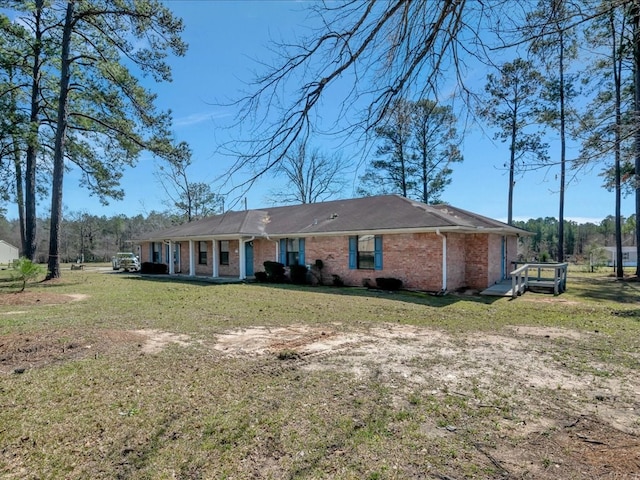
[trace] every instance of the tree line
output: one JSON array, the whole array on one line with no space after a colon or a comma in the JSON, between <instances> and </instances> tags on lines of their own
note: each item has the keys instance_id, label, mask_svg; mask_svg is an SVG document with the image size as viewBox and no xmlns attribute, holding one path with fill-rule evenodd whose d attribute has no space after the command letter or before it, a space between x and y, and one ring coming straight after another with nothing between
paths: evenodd
<instances>
[{"instance_id":1,"label":"tree line","mask_svg":"<svg viewBox=\"0 0 640 480\"><path fill-rule=\"evenodd\" d=\"M114 254L121 251L137 253L137 242L149 233L185 222L184 216L167 211L154 211L129 217L124 215L98 216L79 211L65 212L61 227L60 262L108 262ZM604 246L615 246L615 218L610 216L597 223L581 223L565 220L565 249L568 259L577 263L589 262L590 254ZM555 258L557 254L558 219L551 217L523 220L513 224L528 231L533 235L521 237L519 247L520 259L528 261L545 261ZM47 263L49 218L39 218L34 260L41 263ZM0 214L0 238L16 246L20 239L20 227L18 219L9 220ZM623 221L623 241L626 246L635 246L635 217L631 216Z\"/></svg>"},{"instance_id":2,"label":"tree line","mask_svg":"<svg viewBox=\"0 0 640 480\"><path fill-rule=\"evenodd\" d=\"M104 216L92 215L86 212L66 212L60 226L60 261L64 263L73 262L107 262L117 252L130 252L137 253L137 241L147 233L171 226L184 221L183 216L177 216L170 212L151 212L145 215L140 214L129 217L124 215ZM48 263L48 243L50 218L37 218L37 234L35 241L36 246L33 261L41 263ZM12 244L18 246L20 239L20 223L18 219L9 220L0 215L0 238Z\"/></svg>"}]
</instances>

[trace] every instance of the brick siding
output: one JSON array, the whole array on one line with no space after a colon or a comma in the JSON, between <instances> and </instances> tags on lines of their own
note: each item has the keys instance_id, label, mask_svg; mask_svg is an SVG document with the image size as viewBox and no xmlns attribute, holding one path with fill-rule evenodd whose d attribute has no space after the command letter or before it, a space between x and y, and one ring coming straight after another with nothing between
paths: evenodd
<instances>
[{"instance_id":1,"label":"brick siding","mask_svg":"<svg viewBox=\"0 0 640 480\"><path fill-rule=\"evenodd\" d=\"M376 277L393 277L402 280L405 288L429 291L439 291L443 288L442 259L443 238L435 233L383 234L383 270L349 269L349 236L318 236L305 238L305 263L312 266L318 258L323 262L323 282L330 285L334 275L338 275L346 285L361 286L366 279L374 285ZM476 234L446 233L447 259L446 290L451 291L461 288L483 289L501 280L503 269L501 264L502 250L502 236L490 234ZM268 260L277 261L277 242L263 238L253 239L254 272L264 271L263 263ZM232 239L229 243L229 265L218 265L219 276L239 276L239 250L241 243ZM213 275L213 262L212 248L219 248L218 242L207 241L207 265L198 265L198 242L194 242L195 275L209 276ZM506 274L513 268L511 262L517 260L517 237L508 237L506 244L507 257ZM181 273L189 274L189 241L180 242ZM141 244L141 261L149 261L149 243Z\"/></svg>"}]
</instances>

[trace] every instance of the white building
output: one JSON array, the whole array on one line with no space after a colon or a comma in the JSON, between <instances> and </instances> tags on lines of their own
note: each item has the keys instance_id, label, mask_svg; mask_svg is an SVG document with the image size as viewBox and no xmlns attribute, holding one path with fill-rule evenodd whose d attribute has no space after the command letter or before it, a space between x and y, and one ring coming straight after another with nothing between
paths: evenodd
<instances>
[{"instance_id":1,"label":"white building","mask_svg":"<svg viewBox=\"0 0 640 480\"><path fill-rule=\"evenodd\" d=\"M13 263L13 261L19 259L19 249L16 247L0 239L0 265L9 265Z\"/></svg>"},{"instance_id":2,"label":"white building","mask_svg":"<svg viewBox=\"0 0 640 480\"><path fill-rule=\"evenodd\" d=\"M637 251L635 246L622 246L622 259L624 267L637 267ZM607 265L611 267L616 266L616 247L604 247L604 248L608 255Z\"/></svg>"}]
</instances>

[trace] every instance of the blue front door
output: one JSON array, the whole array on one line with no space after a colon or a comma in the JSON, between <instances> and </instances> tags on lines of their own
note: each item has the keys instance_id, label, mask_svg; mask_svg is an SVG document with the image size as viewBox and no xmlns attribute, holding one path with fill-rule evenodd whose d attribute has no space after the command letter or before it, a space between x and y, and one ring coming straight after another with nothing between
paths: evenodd
<instances>
[{"instance_id":1,"label":"blue front door","mask_svg":"<svg viewBox=\"0 0 640 480\"><path fill-rule=\"evenodd\" d=\"M245 276L254 276L253 255L253 242L245 242Z\"/></svg>"}]
</instances>

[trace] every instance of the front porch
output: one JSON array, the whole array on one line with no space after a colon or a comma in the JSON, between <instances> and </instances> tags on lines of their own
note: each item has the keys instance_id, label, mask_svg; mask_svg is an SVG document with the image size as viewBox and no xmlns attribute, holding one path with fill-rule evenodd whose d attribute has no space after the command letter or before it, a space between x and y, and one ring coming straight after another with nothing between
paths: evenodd
<instances>
[{"instance_id":1,"label":"front porch","mask_svg":"<svg viewBox=\"0 0 640 480\"><path fill-rule=\"evenodd\" d=\"M195 279L215 283L224 283L241 282L254 279L254 237L225 237L218 236L209 238L166 240L161 242L150 242L148 257L144 256L147 252L143 248L142 256L154 263L163 263L167 265L167 270L170 277ZM272 251L267 254L269 258L278 254L275 246ZM256 260L261 263L261 253Z\"/></svg>"}]
</instances>

